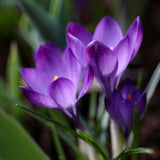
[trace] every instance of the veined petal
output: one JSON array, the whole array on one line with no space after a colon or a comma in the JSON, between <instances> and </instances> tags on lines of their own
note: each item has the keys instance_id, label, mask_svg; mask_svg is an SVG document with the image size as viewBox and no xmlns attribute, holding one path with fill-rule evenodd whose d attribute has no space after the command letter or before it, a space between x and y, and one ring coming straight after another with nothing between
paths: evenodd
<instances>
[{"instance_id":1,"label":"veined petal","mask_svg":"<svg viewBox=\"0 0 160 160\"><path fill-rule=\"evenodd\" d=\"M30 88L36 91L44 94L47 95L47 88L48 86L52 81L54 77L52 77L52 75L47 74L44 72L40 70L33 68L26 68L22 69L21 73L24 80Z\"/></svg>"},{"instance_id":2,"label":"veined petal","mask_svg":"<svg viewBox=\"0 0 160 160\"><path fill-rule=\"evenodd\" d=\"M45 45L41 45L38 49L38 51L37 51L35 60L36 64L36 68L45 72L49 74L55 75L56 74L61 74L62 70L62 68L60 64L61 62L60 57L62 54L58 48L51 43L46 43Z\"/></svg>"},{"instance_id":3,"label":"veined petal","mask_svg":"<svg viewBox=\"0 0 160 160\"><path fill-rule=\"evenodd\" d=\"M93 35L93 40L95 40L99 41L104 44L108 46L110 49L110 47L114 48L123 37L123 35L120 27L116 21L110 17L104 17L98 24Z\"/></svg>"},{"instance_id":4,"label":"veined petal","mask_svg":"<svg viewBox=\"0 0 160 160\"><path fill-rule=\"evenodd\" d=\"M105 98L105 105L106 109L108 112L110 116L119 126L123 126L124 125L124 121L122 116L121 113L117 107L113 104L112 103L108 98Z\"/></svg>"},{"instance_id":5,"label":"veined petal","mask_svg":"<svg viewBox=\"0 0 160 160\"><path fill-rule=\"evenodd\" d=\"M65 75L66 73L66 76L62 76L64 77L68 77L67 78L71 79L77 89L79 81L79 80L81 76L82 67L81 66L79 62L75 57L70 49L67 47L65 50L64 55L63 53L62 61L64 65L62 66L64 66L63 70L65 71L64 74Z\"/></svg>"},{"instance_id":6,"label":"veined petal","mask_svg":"<svg viewBox=\"0 0 160 160\"><path fill-rule=\"evenodd\" d=\"M118 61L118 65L117 76L122 73L124 72L130 61L132 56L132 54L130 46L130 40L128 36L125 37L125 38L120 41L116 47L115 46L114 53L116 54Z\"/></svg>"},{"instance_id":7,"label":"veined petal","mask_svg":"<svg viewBox=\"0 0 160 160\"><path fill-rule=\"evenodd\" d=\"M78 39L85 45L86 45L90 42L92 38L92 34L87 30L81 26L77 24L72 22L73 23L69 23L67 27L67 36L68 34L68 33L72 35Z\"/></svg>"},{"instance_id":8,"label":"veined petal","mask_svg":"<svg viewBox=\"0 0 160 160\"><path fill-rule=\"evenodd\" d=\"M94 77L92 70L88 65L85 69L83 82L81 88L78 98L78 100L86 93L91 86L93 81Z\"/></svg>"},{"instance_id":9,"label":"veined petal","mask_svg":"<svg viewBox=\"0 0 160 160\"><path fill-rule=\"evenodd\" d=\"M85 45L81 42L83 41L81 41L76 37L68 33L67 36L68 43L69 47L72 51L74 55L81 64L83 66L85 66L84 55Z\"/></svg>"},{"instance_id":10,"label":"veined petal","mask_svg":"<svg viewBox=\"0 0 160 160\"><path fill-rule=\"evenodd\" d=\"M128 99L128 94L131 94L134 90L135 92L135 87L132 81L128 78L125 80L125 82L120 92L122 96L124 99Z\"/></svg>"},{"instance_id":11,"label":"veined petal","mask_svg":"<svg viewBox=\"0 0 160 160\"><path fill-rule=\"evenodd\" d=\"M90 43L86 49L85 54L85 59L87 63L88 64L92 66L94 69L93 68L93 72L95 68L96 72L98 72L103 75L104 75L104 76L109 74L113 72L114 72L115 68L117 64L117 59L115 55L112 50L107 47L101 43L96 41L94 41Z\"/></svg>"},{"instance_id":12,"label":"veined petal","mask_svg":"<svg viewBox=\"0 0 160 160\"><path fill-rule=\"evenodd\" d=\"M54 81L49 85L48 89L48 93L51 98L62 108L68 108L75 105L76 99L76 89L73 83L69 79L65 78L58 78L58 79Z\"/></svg>"},{"instance_id":13,"label":"veined petal","mask_svg":"<svg viewBox=\"0 0 160 160\"><path fill-rule=\"evenodd\" d=\"M141 22L140 17L137 17L131 25L126 34L127 35L128 35L131 41L132 57L131 59L133 59L135 56L137 52L140 47L143 37L142 25Z\"/></svg>"},{"instance_id":14,"label":"veined petal","mask_svg":"<svg viewBox=\"0 0 160 160\"><path fill-rule=\"evenodd\" d=\"M58 109L58 107L56 103L51 98L47 96L37 92L31 89L30 89L20 86L20 88L24 96L31 102L38 106L44 107L52 109Z\"/></svg>"},{"instance_id":15,"label":"veined petal","mask_svg":"<svg viewBox=\"0 0 160 160\"><path fill-rule=\"evenodd\" d=\"M43 48L47 51L45 52L50 52L48 53L53 54L60 58L62 55L62 50L56 46L56 45L51 42L45 42L41 45L40 45L38 49L36 49L38 50L34 52L34 59L36 60L38 52L40 52L38 51L42 49L40 48Z\"/></svg>"},{"instance_id":16,"label":"veined petal","mask_svg":"<svg viewBox=\"0 0 160 160\"><path fill-rule=\"evenodd\" d=\"M119 105L119 109L121 113L124 120L126 126L132 126L132 120L134 109L134 105L135 103L129 100L123 100L121 101L120 101Z\"/></svg>"}]
</instances>

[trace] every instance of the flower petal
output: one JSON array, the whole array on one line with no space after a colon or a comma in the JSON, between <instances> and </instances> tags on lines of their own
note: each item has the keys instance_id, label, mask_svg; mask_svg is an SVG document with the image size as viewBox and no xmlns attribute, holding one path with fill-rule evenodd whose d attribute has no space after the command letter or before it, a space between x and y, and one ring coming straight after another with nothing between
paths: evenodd
<instances>
[{"instance_id":1,"label":"flower petal","mask_svg":"<svg viewBox=\"0 0 160 160\"><path fill-rule=\"evenodd\" d=\"M43 48L47 50L46 51L50 52L50 54L53 54L57 56L57 57L61 57L62 55L62 50L56 46L56 45L51 42L44 42L43 44L39 46L38 50L34 52L34 59L38 58L37 57L37 55L39 51L39 49Z\"/></svg>"},{"instance_id":2,"label":"flower petal","mask_svg":"<svg viewBox=\"0 0 160 160\"><path fill-rule=\"evenodd\" d=\"M116 107L118 106L116 106L107 98L105 98L105 105L106 109L108 112L110 116L119 126L123 126L124 125L124 121L120 111L119 112L119 108Z\"/></svg>"},{"instance_id":3,"label":"flower petal","mask_svg":"<svg viewBox=\"0 0 160 160\"><path fill-rule=\"evenodd\" d=\"M67 74L66 76L62 76L64 77L68 77L67 78L71 79L77 89L79 81L79 80L81 76L81 74L82 68L80 64L73 54L71 50L67 47L63 55L62 60L62 61L64 65L64 72L65 70L64 75L66 74L66 73L65 73L67 69Z\"/></svg>"},{"instance_id":4,"label":"flower petal","mask_svg":"<svg viewBox=\"0 0 160 160\"><path fill-rule=\"evenodd\" d=\"M86 49L85 54L85 59L87 63L87 64L91 65L94 69L95 70L101 74L103 75L107 75L113 72L114 71L117 64L117 59L115 55L112 50L107 47L101 43L96 41L94 41L90 43Z\"/></svg>"},{"instance_id":5,"label":"flower petal","mask_svg":"<svg viewBox=\"0 0 160 160\"><path fill-rule=\"evenodd\" d=\"M132 127L133 121L134 106L134 102L133 102L129 100L122 100L119 104L119 108L124 121L124 123L121 127L125 138L126 138L128 137Z\"/></svg>"},{"instance_id":6,"label":"flower petal","mask_svg":"<svg viewBox=\"0 0 160 160\"><path fill-rule=\"evenodd\" d=\"M128 36L125 37L125 38L120 41L114 50L115 53L117 57L118 61L118 66L117 75L118 75L124 72L129 63L131 59L132 53L130 47L130 40Z\"/></svg>"},{"instance_id":7,"label":"flower petal","mask_svg":"<svg viewBox=\"0 0 160 160\"><path fill-rule=\"evenodd\" d=\"M61 49L59 49L51 43L45 43L45 44L40 46L37 51L35 60L36 64L36 68L41 70L49 74L52 74L53 76L58 74L60 77L60 75L62 71L61 62L60 57L62 54L60 50Z\"/></svg>"},{"instance_id":8,"label":"flower petal","mask_svg":"<svg viewBox=\"0 0 160 160\"><path fill-rule=\"evenodd\" d=\"M127 35L128 35L131 41L132 56L132 60L134 58L136 54L140 47L143 37L142 25L141 22L140 17L137 17L131 25L126 34Z\"/></svg>"},{"instance_id":9,"label":"flower petal","mask_svg":"<svg viewBox=\"0 0 160 160\"><path fill-rule=\"evenodd\" d=\"M117 59L115 55L112 50L111 50L107 47L101 43L96 41L90 43L86 49L85 53L85 57L87 64L89 64L91 67L93 71L96 78L99 82L103 88L107 95L108 97L111 93L115 88L116 83L116 79L115 74L117 70Z\"/></svg>"},{"instance_id":10,"label":"flower petal","mask_svg":"<svg viewBox=\"0 0 160 160\"><path fill-rule=\"evenodd\" d=\"M108 46L110 49L110 47L114 48L123 37L123 35L120 27L115 20L114 20L110 17L104 17L99 23L97 26L93 35L93 40L95 40L99 41L104 44Z\"/></svg>"},{"instance_id":11,"label":"flower petal","mask_svg":"<svg viewBox=\"0 0 160 160\"><path fill-rule=\"evenodd\" d=\"M69 47L72 51L74 55L81 64L83 67L85 64L84 57L84 53L85 45L77 38L70 34L67 34L67 38Z\"/></svg>"},{"instance_id":12,"label":"flower petal","mask_svg":"<svg viewBox=\"0 0 160 160\"><path fill-rule=\"evenodd\" d=\"M68 34L68 33L72 35L78 39L85 45L86 45L90 42L92 38L92 34L87 30L81 26L75 23L69 23L67 29L67 36Z\"/></svg>"},{"instance_id":13,"label":"flower petal","mask_svg":"<svg viewBox=\"0 0 160 160\"><path fill-rule=\"evenodd\" d=\"M132 127L132 120L134 109L134 101L132 104L132 101L128 100L122 100L121 102L120 100L119 107L120 111L124 120L126 126L131 125Z\"/></svg>"},{"instance_id":14,"label":"flower petal","mask_svg":"<svg viewBox=\"0 0 160 160\"><path fill-rule=\"evenodd\" d=\"M51 98L47 96L37 92L31 89L30 89L20 86L20 88L25 97L31 102L38 106L49 108L54 109L58 109L58 107L56 103Z\"/></svg>"},{"instance_id":15,"label":"flower petal","mask_svg":"<svg viewBox=\"0 0 160 160\"><path fill-rule=\"evenodd\" d=\"M47 74L44 72L34 68L25 68L23 69L22 69L21 73L24 80L30 88L36 91L44 94L47 95L47 88L48 86L52 81L54 77L52 77L52 75Z\"/></svg>"},{"instance_id":16,"label":"flower petal","mask_svg":"<svg viewBox=\"0 0 160 160\"><path fill-rule=\"evenodd\" d=\"M125 82L120 92L122 96L124 99L128 99L128 94L131 94L131 96L134 90L135 92L135 87L132 81L128 78L125 80Z\"/></svg>"},{"instance_id":17,"label":"flower petal","mask_svg":"<svg viewBox=\"0 0 160 160\"><path fill-rule=\"evenodd\" d=\"M91 86L93 81L94 77L93 73L90 67L88 65L85 69L83 82L81 88L78 98L78 100L86 93Z\"/></svg>"},{"instance_id":18,"label":"flower petal","mask_svg":"<svg viewBox=\"0 0 160 160\"><path fill-rule=\"evenodd\" d=\"M54 81L49 85L48 89L48 93L53 100L62 108L68 108L75 105L76 97L76 89L73 83L69 79L63 78L58 78L58 79Z\"/></svg>"}]
</instances>

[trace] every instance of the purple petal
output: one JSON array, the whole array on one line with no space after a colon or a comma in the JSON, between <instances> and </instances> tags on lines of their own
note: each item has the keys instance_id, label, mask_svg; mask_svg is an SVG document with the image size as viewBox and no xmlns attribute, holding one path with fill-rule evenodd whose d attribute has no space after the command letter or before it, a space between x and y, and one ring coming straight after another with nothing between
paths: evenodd
<instances>
[{"instance_id":1,"label":"purple petal","mask_svg":"<svg viewBox=\"0 0 160 160\"><path fill-rule=\"evenodd\" d=\"M20 88L25 97L31 102L38 106L49 108L54 109L58 109L58 107L56 103L51 98L47 96L37 92L31 89L26 88L21 86Z\"/></svg>"},{"instance_id":2,"label":"purple petal","mask_svg":"<svg viewBox=\"0 0 160 160\"><path fill-rule=\"evenodd\" d=\"M78 98L78 100L86 93L91 86L93 81L94 76L92 71L90 67L88 65L85 69L83 82L81 88Z\"/></svg>"},{"instance_id":3,"label":"purple petal","mask_svg":"<svg viewBox=\"0 0 160 160\"><path fill-rule=\"evenodd\" d=\"M119 108L123 118L126 126L132 126L132 120L134 109L134 103L131 102L133 101L127 100L122 100L119 104Z\"/></svg>"},{"instance_id":4,"label":"purple petal","mask_svg":"<svg viewBox=\"0 0 160 160\"><path fill-rule=\"evenodd\" d=\"M130 93L132 97L131 97L134 102L137 102L135 101L139 100L140 96L141 98L142 93L141 89L136 89L136 88L131 92Z\"/></svg>"},{"instance_id":5,"label":"purple petal","mask_svg":"<svg viewBox=\"0 0 160 160\"><path fill-rule=\"evenodd\" d=\"M61 62L60 58L61 54L60 50L58 50L58 48L51 43L46 43L45 45L41 45L38 50L36 54L35 63L36 61L36 68L41 70L49 74L52 74L53 76L57 74L60 76L60 75L62 71Z\"/></svg>"},{"instance_id":6,"label":"purple petal","mask_svg":"<svg viewBox=\"0 0 160 160\"><path fill-rule=\"evenodd\" d=\"M81 72L82 68L80 64L75 57L72 52L69 48L66 48L66 49L63 55L62 60L62 61L64 65L64 71L65 71L64 73L65 77L69 78L70 79L71 79L75 86L76 87L78 87L79 80L81 76ZM66 71L67 71L67 75L66 76Z\"/></svg>"},{"instance_id":7,"label":"purple petal","mask_svg":"<svg viewBox=\"0 0 160 160\"><path fill-rule=\"evenodd\" d=\"M58 79L54 81L49 85L48 89L48 93L53 100L62 108L68 108L75 105L76 97L76 89L73 83L69 79L63 78L58 78Z\"/></svg>"},{"instance_id":8,"label":"purple petal","mask_svg":"<svg viewBox=\"0 0 160 160\"><path fill-rule=\"evenodd\" d=\"M114 52L104 45L102 43L98 42L95 41L95 42L90 43L86 49L85 56L86 61L91 67L93 71L96 78L99 82L103 88L107 95L108 97L115 88L116 80L115 74L117 70L117 59L114 53Z\"/></svg>"},{"instance_id":9,"label":"purple petal","mask_svg":"<svg viewBox=\"0 0 160 160\"><path fill-rule=\"evenodd\" d=\"M105 98L105 105L106 109L108 112L110 116L119 126L123 126L124 125L124 121L120 111L119 110L115 105L111 103L111 101L107 98Z\"/></svg>"},{"instance_id":10,"label":"purple petal","mask_svg":"<svg viewBox=\"0 0 160 160\"><path fill-rule=\"evenodd\" d=\"M48 86L52 81L54 77L54 74L52 78L52 75L47 74L44 72L34 68L25 68L23 69L22 69L21 73L24 80L30 88L36 91L44 94L47 95L47 88Z\"/></svg>"},{"instance_id":11,"label":"purple petal","mask_svg":"<svg viewBox=\"0 0 160 160\"><path fill-rule=\"evenodd\" d=\"M81 26L75 23L69 23L67 29L67 36L68 34L68 33L72 35L78 39L85 45L86 45L90 42L92 38L92 34L84 28Z\"/></svg>"},{"instance_id":12,"label":"purple petal","mask_svg":"<svg viewBox=\"0 0 160 160\"><path fill-rule=\"evenodd\" d=\"M130 61L132 54L130 47L130 40L128 36L126 37L120 41L114 50L115 53L117 57L118 61L118 66L117 75L118 75L124 72Z\"/></svg>"},{"instance_id":13,"label":"purple petal","mask_svg":"<svg viewBox=\"0 0 160 160\"><path fill-rule=\"evenodd\" d=\"M85 45L77 38L70 34L67 35L69 47L73 53L74 55L81 64L83 67L85 64L84 57L84 53Z\"/></svg>"},{"instance_id":14,"label":"purple petal","mask_svg":"<svg viewBox=\"0 0 160 160\"><path fill-rule=\"evenodd\" d=\"M140 117L144 111L146 106L146 92L143 92L143 93L137 102L137 106L138 116Z\"/></svg>"},{"instance_id":15,"label":"purple petal","mask_svg":"<svg viewBox=\"0 0 160 160\"><path fill-rule=\"evenodd\" d=\"M133 95L131 94L135 91L135 87L132 81L128 78L127 78L121 90L121 94L124 99L128 99L128 95L130 94Z\"/></svg>"},{"instance_id":16,"label":"purple petal","mask_svg":"<svg viewBox=\"0 0 160 160\"><path fill-rule=\"evenodd\" d=\"M38 55L39 50L41 50L41 48L42 48L51 54L53 54L58 57L61 57L62 56L62 52L60 48L59 48L51 42L44 42L43 44L39 46L38 50L34 52L34 59L38 58L37 57L37 53Z\"/></svg>"},{"instance_id":17,"label":"purple petal","mask_svg":"<svg viewBox=\"0 0 160 160\"><path fill-rule=\"evenodd\" d=\"M101 43L100 43L96 41L95 41L91 43L90 43L86 49L85 54L85 58L87 63L93 67L99 72L103 75L107 75L113 72L114 71L117 64L117 59L112 50L107 47Z\"/></svg>"},{"instance_id":18,"label":"purple petal","mask_svg":"<svg viewBox=\"0 0 160 160\"><path fill-rule=\"evenodd\" d=\"M125 138L127 138L128 137L132 127L133 122L133 118L134 106L135 103L131 103L133 102L129 100L124 100L120 102L119 105L120 111L122 115L124 122L125 123L121 126L124 137Z\"/></svg>"},{"instance_id":19,"label":"purple petal","mask_svg":"<svg viewBox=\"0 0 160 160\"><path fill-rule=\"evenodd\" d=\"M128 35L131 41L132 56L132 60L134 58L136 54L140 47L143 37L142 25L141 22L140 17L137 17L132 24L128 30L126 34L127 35Z\"/></svg>"},{"instance_id":20,"label":"purple petal","mask_svg":"<svg viewBox=\"0 0 160 160\"><path fill-rule=\"evenodd\" d=\"M95 40L99 41L104 44L108 46L110 49L110 47L114 48L123 37L123 35L121 29L115 20L114 20L110 17L104 17L99 23L96 28L93 36L93 40Z\"/></svg>"}]
</instances>

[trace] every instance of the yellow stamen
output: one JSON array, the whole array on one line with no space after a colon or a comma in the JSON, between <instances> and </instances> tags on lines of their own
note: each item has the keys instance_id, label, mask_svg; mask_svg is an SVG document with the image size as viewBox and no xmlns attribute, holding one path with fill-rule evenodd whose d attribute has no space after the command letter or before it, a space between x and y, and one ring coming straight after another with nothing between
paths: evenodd
<instances>
[{"instance_id":1,"label":"yellow stamen","mask_svg":"<svg viewBox=\"0 0 160 160\"><path fill-rule=\"evenodd\" d=\"M56 74L53 80L54 81L58 79L59 78Z\"/></svg>"},{"instance_id":2,"label":"yellow stamen","mask_svg":"<svg viewBox=\"0 0 160 160\"><path fill-rule=\"evenodd\" d=\"M110 47L111 50L113 50L113 47Z\"/></svg>"},{"instance_id":3,"label":"yellow stamen","mask_svg":"<svg viewBox=\"0 0 160 160\"><path fill-rule=\"evenodd\" d=\"M132 99L131 94L128 94L128 99L131 100Z\"/></svg>"}]
</instances>

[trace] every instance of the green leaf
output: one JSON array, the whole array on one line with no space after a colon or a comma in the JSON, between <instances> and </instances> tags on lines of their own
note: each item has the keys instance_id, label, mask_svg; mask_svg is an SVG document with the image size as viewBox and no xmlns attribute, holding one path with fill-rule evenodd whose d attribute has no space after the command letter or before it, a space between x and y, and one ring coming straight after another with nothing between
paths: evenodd
<instances>
[{"instance_id":1,"label":"green leaf","mask_svg":"<svg viewBox=\"0 0 160 160\"><path fill-rule=\"evenodd\" d=\"M62 34L62 35L65 39L66 28L68 23L69 22L71 21L74 14L72 12L73 7L72 4L73 6L72 0L51 0L50 7L50 11L51 17L52 15L54 19L58 28L60 28L60 30Z\"/></svg>"},{"instance_id":2,"label":"green leaf","mask_svg":"<svg viewBox=\"0 0 160 160\"><path fill-rule=\"evenodd\" d=\"M97 141L89 135L84 132L80 130L78 130L78 131L82 137L83 141L84 140L92 146L98 151L100 152L103 157L107 160L109 159L109 154L107 150L103 148L106 148Z\"/></svg>"},{"instance_id":3,"label":"green leaf","mask_svg":"<svg viewBox=\"0 0 160 160\"><path fill-rule=\"evenodd\" d=\"M0 159L7 160L48 160L48 158L47 157L33 140L27 133L21 125L14 119L4 113L0 110L0 152Z\"/></svg>"},{"instance_id":4,"label":"green leaf","mask_svg":"<svg viewBox=\"0 0 160 160\"><path fill-rule=\"evenodd\" d=\"M17 99L21 97L22 93L21 95L20 88L19 90L21 76L19 68L20 66L20 61L18 53L17 44L14 42L11 43L10 51L7 64L7 83L8 91L13 97L17 98Z\"/></svg>"},{"instance_id":5,"label":"green leaf","mask_svg":"<svg viewBox=\"0 0 160 160\"><path fill-rule=\"evenodd\" d=\"M57 133L57 131L54 124L52 124L51 127L53 140L55 145L58 156L60 160L66 160L66 159L61 143L59 137Z\"/></svg>"},{"instance_id":6,"label":"green leaf","mask_svg":"<svg viewBox=\"0 0 160 160\"><path fill-rule=\"evenodd\" d=\"M37 29L44 40L50 40L52 41L61 47L64 48L65 44L65 37L63 37L61 33L59 28L57 26L55 22L51 17L39 4L34 2L35 1L22 0L18 0L18 1L23 12L27 14L27 15L30 19L35 28Z\"/></svg>"},{"instance_id":7,"label":"green leaf","mask_svg":"<svg viewBox=\"0 0 160 160\"><path fill-rule=\"evenodd\" d=\"M113 159L114 160L121 160L119 159L123 157L125 152L127 149L124 149L118 156Z\"/></svg>"},{"instance_id":8,"label":"green leaf","mask_svg":"<svg viewBox=\"0 0 160 160\"><path fill-rule=\"evenodd\" d=\"M84 139L90 143L94 143L95 142L93 138L92 138L87 134L84 132L80 130L77 131L81 134L79 135L81 135L85 138Z\"/></svg>"},{"instance_id":9,"label":"green leaf","mask_svg":"<svg viewBox=\"0 0 160 160\"><path fill-rule=\"evenodd\" d=\"M80 151L75 141L76 140L73 140L74 137L73 136L69 136L63 132L59 130L58 129L58 133L60 137L70 148L73 152L77 160L87 160L87 159Z\"/></svg>"},{"instance_id":10,"label":"green leaf","mask_svg":"<svg viewBox=\"0 0 160 160\"><path fill-rule=\"evenodd\" d=\"M140 88L142 83L142 79L143 75L142 76L142 71L139 71L138 76L136 87L136 88Z\"/></svg>"},{"instance_id":11,"label":"green leaf","mask_svg":"<svg viewBox=\"0 0 160 160\"><path fill-rule=\"evenodd\" d=\"M133 139L132 148L134 148L138 147L139 143L139 127L140 123L139 125L139 119L137 110L137 106L135 103L133 118Z\"/></svg>"},{"instance_id":12,"label":"green leaf","mask_svg":"<svg viewBox=\"0 0 160 160\"><path fill-rule=\"evenodd\" d=\"M44 115L43 114L33 110L34 109L31 109L21 106L17 104L17 108L18 107L26 111L36 117L41 118L56 125L57 127L58 128L64 131L66 131L73 135L73 136L77 136L75 137L80 138L84 140L91 145L107 160L109 159L108 156L109 158L108 154L109 155L107 151L103 148L106 148L100 144L93 138L87 134L85 133L83 134L81 130L80 133L78 133L69 127L62 124Z\"/></svg>"},{"instance_id":13,"label":"green leaf","mask_svg":"<svg viewBox=\"0 0 160 160\"><path fill-rule=\"evenodd\" d=\"M0 77L0 91L5 91L6 87L5 89L5 84L3 79Z\"/></svg>"},{"instance_id":14,"label":"green leaf","mask_svg":"<svg viewBox=\"0 0 160 160\"><path fill-rule=\"evenodd\" d=\"M146 88L147 92L147 105L148 105L151 99L158 84L160 80L160 63L159 63L156 68L151 78L150 79L150 80ZM148 107L146 107L145 112L147 108Z\"/></svg>"},{"instance_id":15,"label":"green leaf","mask_svg":"<svg viewBox=\"0 0 160 160\"><path fill-rule=\"evenodd\" d=\"M134 112L133 117L133 135L132 148L137 148L139 145L139 127L140 123L139 125L139 119L137 110L137 106L135 102ZM137 160L138 159L138 155L135 154L132 156L132 160Z\"/></svg>"},{"instance_id":16,"label":"green leaf","mask_svg":"<svg viewBox=\"0 0 160 160\"><path fill-rule=\"evenodd\" d=\"M129 150L125 149L115 158L112 160L125 160L130 156L136 154L153 154L153 150L147 148L139 147L140 148L131 149L127 149Z\"/></svg>"},{"instance_id":17,"label":"green leaf","mask_svg":"<svg viewBox=\"0 0 160 160\"><path fill-rule=\"evenodd\" d=\"M14 36L15 38L15 29L17 29L17 25L19 18L20 14L18 10L7 2L5 1L7 0L1 1L3 0L0 0L0 12L1 10L0 19L0 34L3 39L3 35L5 37L9 37L7 38L13 39ZM2 46L2 43L1 44Z\"/></svg>"},{"instance_id":18,"label":"green leaf","mask_svg":"<svg viewBox=\"0 0 160 160\"><path fill-rule=\"evenodd\" d=\"M151 149L140 147L139 148L131 149L127 150L125 153L125 155L130 156L128 155L139 154L153 154L153 150Z\"/></svg>"},{"instance_id":19,"label":"green leaf","mask_svg":"<svg viewBox=\"0 0 160 160\"><path fill-rule=\"evenodd\" d=\"M19 88L20 84L21 77L20 70L20 59L18 54L18 50L16 42L12 42L10 47L10 51L7 64L7 74L6 72L7 78L7 89L8 93L7 94L11 96L11 97L13 97L11 98L16 100L21 99L22 95L22 94ZM10 110L14 116L18 119L20 119L22 117L23 113L22 111L18 110L15 109L15 104L11 104L10 106Z\"/></svg>"}]
</instances>

